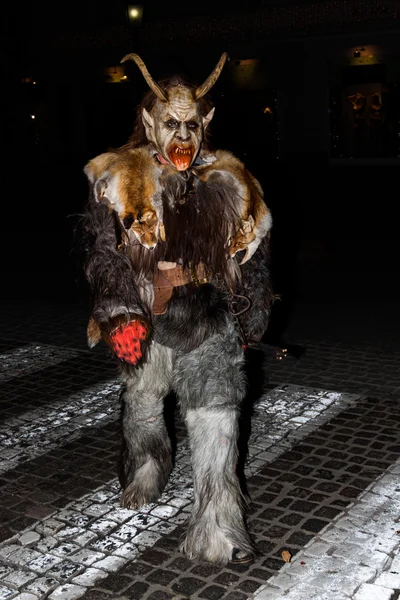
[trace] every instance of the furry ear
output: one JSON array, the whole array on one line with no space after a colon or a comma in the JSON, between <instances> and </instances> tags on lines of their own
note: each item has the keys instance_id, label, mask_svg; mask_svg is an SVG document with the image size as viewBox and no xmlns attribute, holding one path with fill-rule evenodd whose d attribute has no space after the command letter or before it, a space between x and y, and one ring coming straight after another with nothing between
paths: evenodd
<instances>
[{"instance_id":1,"label":"furry ear","mask_svg":"<svg viewBox=\"0 0 400 600\"><path fill-rule=\"evenodd\" d=\"M94 185L94 194L96 202L100 202L104 199L106 195L106 191L111 180L111 176L110 175L106 173L106 174L96 181Z\"/></svg>"},{"instance_id":2,"label":"furry ear","mask_svg":"<svg viewBox=\"0 0 400 600\"><path fill-rule=\"evenodd\" d=\"M107 152L109 153L104 153L90 160L85 166L83 170L91 184L94 184L97 179L102 176L116 157L115 153Z\"/></svg>"},{"instance_id":3,"label":"furry ear","mask_svg":"<svg viewBox=\"0 0 400 600\"><path fill-rule=\"evenodd\" d=\"M106 190L112 179L111 175L107 171L116 158L116 154L109 152L100 155L89 161L84 168L84 172L92 185L96 202L100 202L105 196Z\"/></svg>"}]
</instances>

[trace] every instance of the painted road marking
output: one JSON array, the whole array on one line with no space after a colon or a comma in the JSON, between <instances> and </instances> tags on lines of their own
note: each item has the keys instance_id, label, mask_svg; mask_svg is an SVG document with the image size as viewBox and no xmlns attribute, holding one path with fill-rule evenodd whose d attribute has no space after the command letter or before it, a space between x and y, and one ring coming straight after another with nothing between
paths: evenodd
<instances>
[{"instance_id":1,"label":"painted road marking","mask_svg":"<svg viewBox=\"0 0 400 600\"><path fill-rule=\"evenodd\" d=\"M58 347L35 344L29 344L5 353L0 354L0 383L16 377L21 377L40 370L45 369L80 355L78 351Z\"/></svg>"},{"instance_id":2,"label":"painted road marking","mask_svg":"<svg viewBox=\"0 0 400 600\"><path fill-rule=\"evenodd\" d=\"M254 595L254 600L344 600L348 598L355 600L390 600L396 588L400 588L400 541L399 536L400 504L400 487L399 483L400 460L368 487L352 505L322 530L295 556L293 561L284 565L278 573L270 578Z\"/></svg>"},{"instance_id":3,"label":"painted road marking","mask_svg":"<svg viewBox=\"0 0 400 600\"><path fill-rule=\"evenodd\" d=\"M57 448L65 441L71 441L80 437L84 429L101 425L117 419L119 414L119 402L120 382L115 379L91 387L75 393L60 401L26 412L19 416L8 420L0 428L0 474L7 472L25 461L44 455L51 449Z\"/></svg>"},{"instance_id":4,"label":"painted road marking","mask_svg":"<svg viewBox=\"0 0 400 600\"><path fill-rule=\"evenodd\" d=\"M5 599L8 590L35 594L41 598L77 598L111 572L119 570L124 564L137 558L145 550L154 545L161 536L168 534L187 520L191 507L193 489L189 448L186 439L178 444L176 465L165 491L158 502L147 506L136 512L119 508L120 489L116 478L93 491L5 542L0 548L0 555L8 565L7 572L0 577ZM268 391L256 405L252 423L252 432L249 442L249 456L245 471L248 477L256 473L266 464L274 460L344 409L354 405L360 399L359 395L319 390L292 385L283 385ZM110 390L104 401L112 404L110 416L114 408L116 390ZM66 427L75 427L71 421Z\"/></svg>"}]
</instances>

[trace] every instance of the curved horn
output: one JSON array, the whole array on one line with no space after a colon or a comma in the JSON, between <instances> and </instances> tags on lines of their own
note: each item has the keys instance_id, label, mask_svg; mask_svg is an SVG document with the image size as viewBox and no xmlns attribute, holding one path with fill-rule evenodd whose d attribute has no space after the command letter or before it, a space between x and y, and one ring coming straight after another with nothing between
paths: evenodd
<instances>
[{"instance_id":1,"label":"curved horn","mask_svg":"<svg viewBox=\"0 0 400 600\"><path fill-rule=\"evenodd\" d=\"M218 63L210 75L201 86L198 87L195 92L195 99L197 100L204 96L211 88L216 82L222 70L227 59L229 58L226 52L222 54L222 55Z\"/></svg>"},{"instance_id":2,"label":"curved horn","mask_svg":"<svg viewBox=\"0 0 400 600\"><path fill-rule=\"evenodd\" d=\"M158 83L154 81L149 72L142 59L136 54L131 53L124 56L120 62L123 63L129 60L133 60L137 64L143 76L150 88L160 100L164 102L168 102L168 97L166 92Z\"/></svg>"}]
</instances>

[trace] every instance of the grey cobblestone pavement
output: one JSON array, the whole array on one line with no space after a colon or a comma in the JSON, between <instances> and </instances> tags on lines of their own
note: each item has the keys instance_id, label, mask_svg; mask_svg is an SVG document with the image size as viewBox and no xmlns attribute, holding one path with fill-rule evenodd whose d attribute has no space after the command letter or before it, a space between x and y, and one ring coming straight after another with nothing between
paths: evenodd
<instances>
[{"instance_id":1,"label":"grey cobblestone pavement","mask_svg":"<svg viewBox=\"0 0 400 600\"><path fill-rule=\"evenodd\" d=\"M287 350L264 345L262 351L250 351L248 363L251 388L241 420L241 464L250 498L249 527L257 543L258 553L253 564L223 567L188 560L177 550L193 500L190 457L184 428L177 414L169 429L176 440L175 468L159 502L134 511L119 508L120 488L116 477L119 446L119 385L116 365L101 345L90 352L85 342L86 312L81 306L42 306L29 316L15 308L1 312L0 375L2 422L0 429L0 600L75 600L182 600L186 598L213 600L397 600L400 596L400 435L398 402L400 387L399 348L375 344L354 344L292 338ZM262 384L258 376L262 369L267 378ZM299 346L306 351L294 357Z\"/></svg>"}]
</instances>

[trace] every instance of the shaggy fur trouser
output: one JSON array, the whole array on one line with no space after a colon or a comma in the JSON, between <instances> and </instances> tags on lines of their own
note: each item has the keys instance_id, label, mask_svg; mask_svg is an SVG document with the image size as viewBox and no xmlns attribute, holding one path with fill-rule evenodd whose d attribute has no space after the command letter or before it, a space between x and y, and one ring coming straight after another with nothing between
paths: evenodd
<instances>
[{"instance_id":1,"label":"shaggy fur trouser","mask_svg":"<svg viewBox=\"0 0 400 600\"><path fill-rule=\"evenodd\" d=\"M163 400L172 389L176 392L182 414L186 421L191 451L194 481L194 501L191 518L182 549L189 557L225 564L230 559L235 548L248 554L254 550L244 523L244 503L236 473L239 406L244 396L246 387L243 369L244 358L234 325L229 322L224 332L212 336L190 353L181 353L156 343L152 343L148 360L142 369L124 375L125 389L123 396L123 432L125 445L124 464L125 486L121 502L124 507L139 507L158 498L167 481L172 466L170 444L163 416Z\"/></svg>"}]
</instances>

